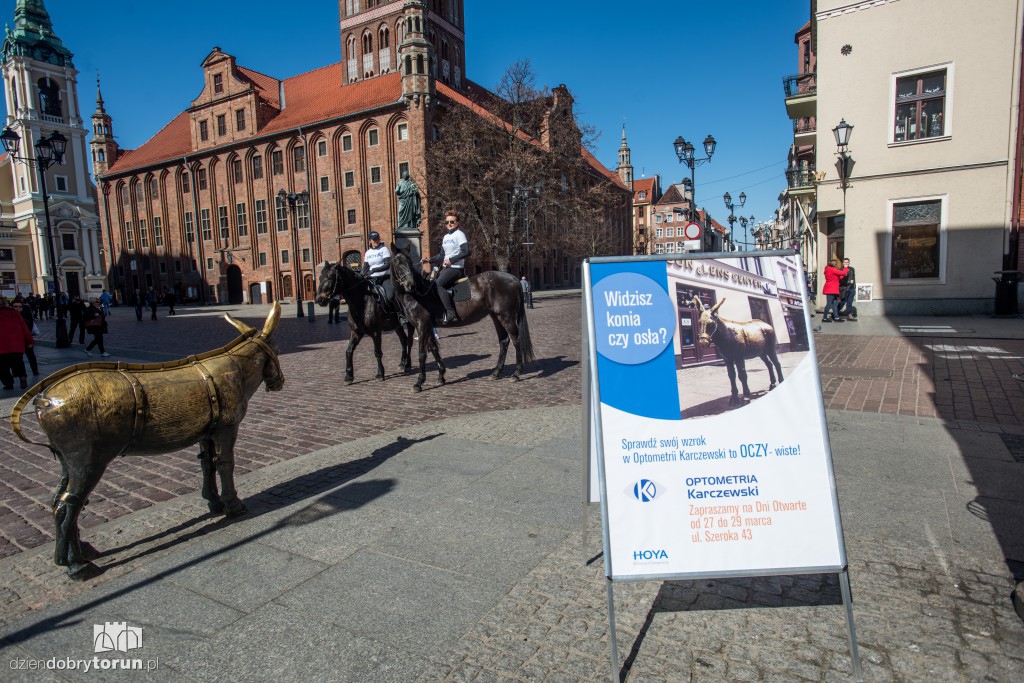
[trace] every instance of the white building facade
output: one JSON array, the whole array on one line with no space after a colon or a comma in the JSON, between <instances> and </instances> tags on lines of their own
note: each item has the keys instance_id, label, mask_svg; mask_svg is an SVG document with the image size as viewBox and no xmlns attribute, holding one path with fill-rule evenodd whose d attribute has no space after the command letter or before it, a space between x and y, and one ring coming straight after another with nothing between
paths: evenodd
<instances>
[{"instance_id":1,"label":"white building facade","mask_svg":"<svg viewBox=\"0 0 1024 683\"><path fill-rule=\"evenodd\" d=\"M1016 248L1011 238L1019 95L1023 1L973 2L962 0L817 0L812 20L817 64L816 118L816 267L819 274L830 258L850 258L857 272L860 314L992 313L995 300L994 278L1004 269L1004 257ZM847 151L854 164L848 180L843 182L836 167L837 147L832 130L842 120L854 127Z\"/></svg>"}]
</instances>

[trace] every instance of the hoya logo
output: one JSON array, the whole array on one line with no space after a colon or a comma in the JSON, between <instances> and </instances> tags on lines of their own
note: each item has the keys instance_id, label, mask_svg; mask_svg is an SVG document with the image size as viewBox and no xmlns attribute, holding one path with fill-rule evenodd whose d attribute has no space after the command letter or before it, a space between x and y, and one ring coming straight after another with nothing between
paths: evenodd
<instances>
[{"instance_id":1,"label":"hoya logo","mask_svg":"<svg viewBox=\"0 0 1024 683\"><path fill-rule=\"evenodd\" d=\"M641 550L632 552L634 560L642 560L669 559L666 551L662 549L658 549L654 550Z\"/></svg>"}]
</instances>

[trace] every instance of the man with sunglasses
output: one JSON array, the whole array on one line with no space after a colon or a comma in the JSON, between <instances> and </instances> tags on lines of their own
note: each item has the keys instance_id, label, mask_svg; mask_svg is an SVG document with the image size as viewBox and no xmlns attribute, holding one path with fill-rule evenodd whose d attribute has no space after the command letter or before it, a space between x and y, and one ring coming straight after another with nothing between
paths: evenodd
<instances>
[{"instance_id":1,"label":"man with sunglasses","mask_svg":"<svg viewBox=\"0 0 1024 683\"><path fill-rule=\"evenodd\" d=\"M422 258L421 263L441 264L442 268L435 281L439 297L446 310L440 324L447 325L456 322L458 318L449 294L446 287L465 276L465 259L470 255L468 240L465 234L459 227L459 214L453 210L447 210L445 214L445 226L447 231L442 241L442 250L432 258Z\"/></svg>"}]
</instances>

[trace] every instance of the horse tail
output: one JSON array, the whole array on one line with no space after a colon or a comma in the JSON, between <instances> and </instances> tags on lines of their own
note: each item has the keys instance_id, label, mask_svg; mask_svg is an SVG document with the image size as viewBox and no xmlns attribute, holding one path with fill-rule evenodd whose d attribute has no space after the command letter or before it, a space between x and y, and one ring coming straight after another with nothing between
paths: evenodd
<instances>
[{"instance_id":1,"label":"horse tail","mask_svg":"<svg viewBox=\"0 0 1024 683\"><path fill-rule=\"evenodd\" d=\"M523 355L524 362L535 362L535 357L528 326L526 312L526 296L520 296L520 309L517 322L519 347Z\"/></svg>"}]
</instances>

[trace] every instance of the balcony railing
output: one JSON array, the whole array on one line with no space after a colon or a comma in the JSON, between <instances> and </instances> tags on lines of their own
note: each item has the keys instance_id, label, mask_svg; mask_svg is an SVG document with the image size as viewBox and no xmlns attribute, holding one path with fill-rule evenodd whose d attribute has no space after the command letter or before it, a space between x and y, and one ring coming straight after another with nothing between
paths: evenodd
<instances>
[{"instance_id":1,"label":"balcony railing","mask_svg":"<svg viewBox=\"0 0 1024 683\"><path fill-rule=\"evenodd\" d=\"M810 72L789 76L784 78L784 86L786 97L792 97L808 95L812 95L816 93L816 73Z\"/></svg>"},{"instance_id":2,"label":"balcony railing","mask_svg":"<svg viewBox=\"0 0 1024 683\"><path fill-rule=\"evenodd\" d=\"M794 169L790 169L785 172L787 180L788 186L791 189L806 188L813 187L815 183L815 172L813 168L809 169L799 168Z\"/></svg>"},{"instance_id":3,"label":"balcony railing","mask_svg":"<svg viewBox=\"0 0 1024 683\"><path fill-rule=\"evenodd\" d=\"M803 117L793 120L793 129L794 135L807 134L816 133L816 117Z\"/></svg>"}]
</instances>

